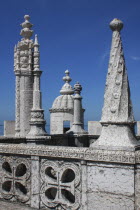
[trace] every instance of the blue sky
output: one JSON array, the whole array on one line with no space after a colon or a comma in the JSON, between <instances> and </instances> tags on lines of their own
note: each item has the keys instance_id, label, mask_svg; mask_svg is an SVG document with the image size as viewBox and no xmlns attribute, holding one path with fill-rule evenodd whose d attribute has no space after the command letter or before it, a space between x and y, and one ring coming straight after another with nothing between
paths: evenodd
<instances>
[{"instance_id":1,"label":"blue sky","mask_svg":"<svg viewBox=\"0 0 140 210\"><path fill-rule=\"evenodd\" d=\"M135 117L136 120L140 120L140 11L140 1L138 0L90 0L23 0L1 0L0 13L0 27L1 31L0 36L0 96L1 100L0 113L0 124L5 120L14 120L15 116L15 78L13 70L13 54L14 46L21 38L19 34L21 29L20 24L24 21L23 16L28 13L31 17L31 21L34 25L34 34L38 34L41 54L41 69L43 72L41 80L41 87L43 98L43 107L45 110L45 117L49 125L49 110L54 100L58 95L63 83L62 78L66 69L69 69L72 79L72 85L79 81L83 87L82 95L83 97L83 105L86 110L85 115L85 121L94 120L100 120L103 101L105 82L107 71L112 32L109 28L109 24L112 19L117 18L121 19L124 23L124 28L122 31L122 38L131 91L131 95Z\"/></svg>"}]
</instances>

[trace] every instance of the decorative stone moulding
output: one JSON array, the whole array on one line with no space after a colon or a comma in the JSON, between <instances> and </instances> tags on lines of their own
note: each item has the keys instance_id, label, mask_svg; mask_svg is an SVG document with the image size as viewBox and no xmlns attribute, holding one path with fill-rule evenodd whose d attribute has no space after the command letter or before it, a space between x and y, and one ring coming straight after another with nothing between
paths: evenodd
<instances>
[{"instance_id":1,"label":"decorative stone moulding","mask_svg":"<svg viewBox=\"0 0 140 210\"><path fill-rule=\"evenodd\" d=\"M61 108L63 109L49 109L50 113L62 112L65 113L66 112L73 113L73 109Z\"/></svg>"},{"instance_id":2,"label":"decorative stone moulding","mask_svg":"<svg viewBox=\"0 0 140 210\"><path fill-rule=\"evenodd\" d=\"M98 162L102 162L119 163L131 164L140 163L140 151L135 152L126 148L126 150L122 150L122 147L121 149L116 151L114 147L114 149L107 150L101 149L95 149L84 147L86 148L78 147L80 148L74 147L55 146L39 145L31 146L29 145L14 144L10 145L0 145L0 153L3 153L7 155L13 155L11 154L20 155L25 155L30 156L30 155L43 157L60 158L65 159L63 158L77 160L82 160Z\"/></svg>"}]
</instances>

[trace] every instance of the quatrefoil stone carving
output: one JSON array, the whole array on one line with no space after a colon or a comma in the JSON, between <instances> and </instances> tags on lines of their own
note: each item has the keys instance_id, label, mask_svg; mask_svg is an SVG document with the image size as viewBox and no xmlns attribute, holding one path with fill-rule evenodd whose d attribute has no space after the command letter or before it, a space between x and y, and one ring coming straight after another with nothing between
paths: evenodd
<instances>
[{"instance_id":1,"label":"quatrefoil stone carving","mask_svg":"<svg viewBox=\"0 0 140 210\"><path fill-rule=\"evenodd\" d=\"M14 200L18 200L24 203L28 201L30 197L29 187L30 177L30 169L29 171L30 166L28 161L27 159L17 158L17 159L10 157L4 157L2 163L2 173L3 173L1 181L2 183L2 194L3 198L10 200L10 199Z\"/></svg>"},{"instance_id":2,"label":"quatrefoil stone carving","mask_svg":"<svg viewBox=\"0 0 140 210\"><path fill-rule=\"evenodd\" d=\"M41 169L41 179L42 183L41 188L41 198L42 204L48 207L53 208L59 207L65 209L69 209L75 210L79 208L80 204L80 179L81 181L79 168L76 164L70 163L56 162L50 161L46 161L42 164Z\"/></svg>"}]
</instances>

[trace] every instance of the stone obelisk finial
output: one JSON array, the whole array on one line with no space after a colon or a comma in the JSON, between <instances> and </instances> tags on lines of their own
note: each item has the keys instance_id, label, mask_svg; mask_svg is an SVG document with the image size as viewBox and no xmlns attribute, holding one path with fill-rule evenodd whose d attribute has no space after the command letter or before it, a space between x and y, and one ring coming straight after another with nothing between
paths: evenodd
<instances>
[{"instance_id":1,"label":"stone obelisk finial","mask_svg":"<svg viewBox=\"0 0 140 210\"><path fill-rule=\"evenodd\" d=\"M45 126L46 122L44 119L44 111L42 108L42 100L40 88L40 77L42 73L42 71L40 71L40 56L38 40L37 35L35 35L34 49L34 53L33 55L34 59L33 63L34 68L33 72L34 78L33 98L33 107L31 111L31 115L30 126L31 127L30 131L27 136L27 138L32 139L39 137L46 136L47 134L45 130Z\"/></svg>"},{"instance_id":2,"label":"stone obelisk finial","mask_svg":"<svg viewBox=\"0 0 140 210\"><path fill-rule=\"evenodd\" d=\"M69 134L80 135L87 134L87 130L86 132L83 128L82 117L82 98L80 94L81 94L82 87L79 83L78 81L74 86L74 90L75 94L74 99L74 121L72 126L70 130L65 133Z\"/></svg>"},{"instance_id":3,"label":"stone obelisk finial","mask_svg":"<svg viewBox=\"0 0 140 210\"><path fill-rule=\"evenodd\" d=\"M123 50L120 32L123 27L123 24L121 20L115 19L110 23L110 28L113 30L112 43L108 71L104 99L104 106L103 106L101 122L102 126L102 131L100 136L98 140L90 146L98 145L105 146L132 146L137 144L137 142L133 135L133 130L134 120L131 101L130 96L130 92L128 79Z\"/></svg>"}]
</instances>

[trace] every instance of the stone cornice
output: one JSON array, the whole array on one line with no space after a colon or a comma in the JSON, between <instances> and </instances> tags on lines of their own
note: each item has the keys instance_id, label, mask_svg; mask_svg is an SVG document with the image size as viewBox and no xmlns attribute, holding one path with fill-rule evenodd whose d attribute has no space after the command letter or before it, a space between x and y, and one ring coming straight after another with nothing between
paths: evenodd
<instances>
[{"instance_id":1,"label":"stone cornice","mask_svg":"<svg viewBox=\"0 0 140 210\"><path fill-rule=\"evenodd\" d=\"M112 150L105 150L86 148L67 147L55 146L42 146L38 145L34 146L30 145L10 144L8 145L0 145L0 153L4 154L13 155L29 155L56 158L76 159L82 160L98 162L108 162L112 163L131 164L140 163L140 151L132 151ZM136 153L136 157L135 159L135 155Z\"/></svg>"},{"instance_id":2,"label":"stone cornice","mask_svg":"<svg viewBox=\"0 0 140 210\"><path fill-rule=\"evenodd\" d=\"M57 109L56 108L54 109L55 108L51 108L49 109L50 113L62 112L66 113L65 112L73 113L73 109L64 108L66 109L63 108ZM83 112L85 112L85 109L82 109Z\"/></svg>"},{"instance_id":3,"label":"stone cornice","mask_svg":"<svg viewBox=\"0 0 140 210\"><path fill-rule=\"evenodd\" d=\"M49 108L50 113L63 112L65 113L66 112L72 113L71 112L73 113L73 109L66 109L68 108L64 109L63 108L61 109L55 109L51 108L50 110Z\"/></svg>"}]
</instances>

